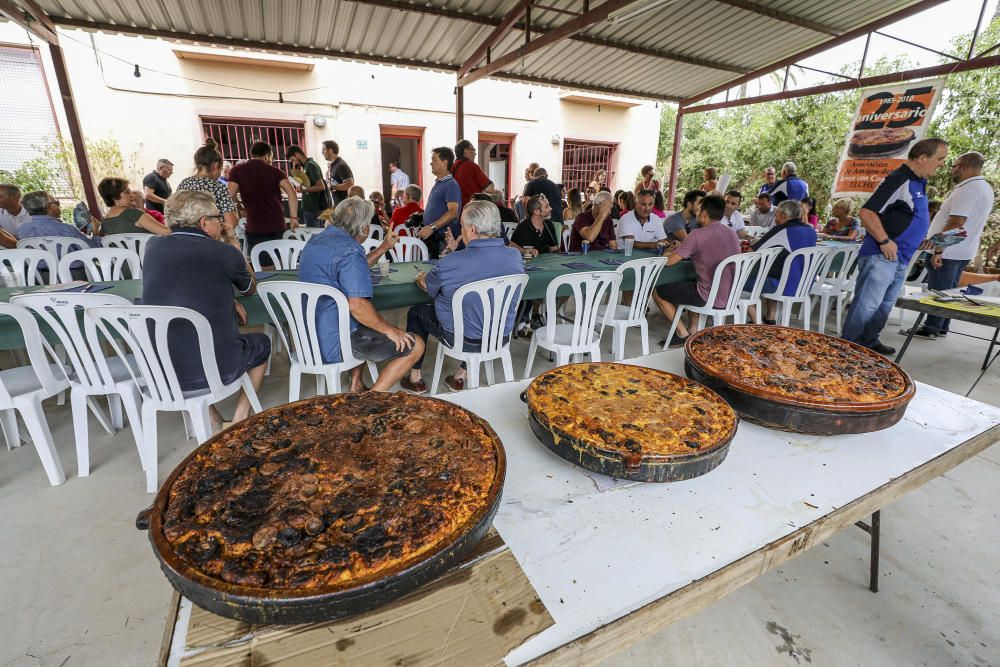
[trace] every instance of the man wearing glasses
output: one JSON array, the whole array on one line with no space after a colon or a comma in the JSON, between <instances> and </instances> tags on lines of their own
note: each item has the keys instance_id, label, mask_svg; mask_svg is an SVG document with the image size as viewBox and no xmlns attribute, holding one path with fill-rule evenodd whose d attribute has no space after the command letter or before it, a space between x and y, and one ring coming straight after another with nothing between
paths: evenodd
<instances>
[{"instance_id":1,"label":"man wearing glasses","mask_svg":"<svg viewBox=\"0 0 1000 667\"><path fill-rule=\"evenodd\" d=\"M759 188L758 194L766 194L770 195L771 191L777 183L777 173L775 167L767 167L763 173L765 181Z\"/></svg>"},{"instance_id":2,"label":"man wearing glasses","mask_svg":"<svg viewBox=\"0 0 1000 667\"><path fill-rule=\"evenodd\" d=\"M88 247L94 248L102 246L101 239L88 237L81 233L75 226L64 223L59 217L59 201L45 191L33 191L24 195L21 203L31 216L29 221L22 224L17 228L17 240L47 236L56 236L73 238L81 241Z\"/></svg>"}]
</instances>

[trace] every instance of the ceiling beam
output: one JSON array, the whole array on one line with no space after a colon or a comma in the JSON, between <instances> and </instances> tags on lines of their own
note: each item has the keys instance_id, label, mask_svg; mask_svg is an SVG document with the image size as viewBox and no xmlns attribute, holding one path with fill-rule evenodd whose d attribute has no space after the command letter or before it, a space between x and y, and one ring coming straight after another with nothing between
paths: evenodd
<instances>
[{"instance_id":1,"label":"ceiling beam","mask_svg":"<svg viewBox=\"0 0 1000 667\"><path fill-rule=\"evenodd\" d=\"M692 95L681 102L682 107L687 106L739 85L749 82L802 60L859 37L863 37L871 32L940 4L948 0L922 0L905 8L886 15L881 18L844 33L839 36L821 43L722 84Z\"/></svg>"},{"instance_id":2,"label":"ceiling beam","mask_svg":"<svg viewBox=\"0 0 1000 667\"><path fill-rule=\"evenodd\" d=\"M560 88L566 90L577 90L621 97L627 97L645 100L669 102L678 102L680 98L661 95L654 93L579 83L565 82L556 82L548 78L505 72L494 73L493 78L509 80L522 83L530 83L548 87Z\"/></svg>"},{"instance_id":3,"label":"ceiling beam","mask_svg":"<svg viewBox=\"0 0 1000 667\"><path fill-rule=\"evenodd\" d=\"M458 86L465 86L499 71L524 57L543 49L571 36L607 19L612 13L626 6L633 4L635 0L606 0L600 6L582 14L578 17L570 20L547 32L525 45L507 53L488 64L458 79Z\"/></svg>"},{"instance_id":4,"label":"ceiling beam","mask_svg":"<svg viewBox=\"0 0 1000 667\"><path fill-rule=\"evenodd\" d=\"M8 19L47 43L58 45L58 37L55 32L55 27L41 8L33 2L21 2L22 7L9 0L0 0L0 15Z\"/></svg>"},{"instance_id":5,"label":"ceiling beam","mask_svg":"<svg viewBox=\"0 0 1000 667\"><path fill-rule=\"evenodd\" d=\"M715 0L716 2L776 20L782 22L801 27L817 32L836 37L842 35L843 31L820 23L754 2L750 0Z\"/></svg>"},{"instance_id":6,"label":"ceiling beam","mask_svg":"<svg viewBox=\"0 0 1000 667\"><path fill-rule=\"evenodd\" d=\"M459 68L457 77L461 78L466 74L487 55L488 50L506 35L515 22L525 15L532 0L518 0L517 4L504 16L487 37L473 52Z\"/></svg>"}]
</instances>

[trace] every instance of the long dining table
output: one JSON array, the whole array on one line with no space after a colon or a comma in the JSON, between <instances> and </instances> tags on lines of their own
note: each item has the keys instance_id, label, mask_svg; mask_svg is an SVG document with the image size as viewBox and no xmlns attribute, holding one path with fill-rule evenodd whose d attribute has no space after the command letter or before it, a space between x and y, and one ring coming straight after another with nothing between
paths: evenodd
<instances>
[{"instance_id":1,"label":"long dining table","mask_svg":"<svg viewBox=\"0 0 1000 667\"><path fill-rule=\"evenodd\" d=\"M593 251L586 255L554 253L541 255L526 263L526 269L529 280L523 296L525 300L544 298L548 286L557 276L580 272L617 270L617 262L654 256L652 252L636 249L628 259L621 251ZM373 290L373 303L376 309L382 311L403 308L418 304L431 302L430 296L414 283L417 274L434 268L432 262L412 262L390 263L390 274L378 280L377 269L373 270L373 282L378 281ZM121 296L134 303L141 303L143 279L130 279L93 284L105 289L95 293ZM248 326L257 326L271 322L265 307L259 295L236 297L246 310ZM24 346L20 330L10 317L0 317L0 350L18 349ZM694 266L688 260L663 269L656 284L696 280ZM0 288L0 301L8 302L12 296L52 288L36 286L15 288ZM273 271L265 280L298 280L297 271ZM633 272L624 272L621 290L626 291L633 289Z\"/></svg>"}]
</instances>

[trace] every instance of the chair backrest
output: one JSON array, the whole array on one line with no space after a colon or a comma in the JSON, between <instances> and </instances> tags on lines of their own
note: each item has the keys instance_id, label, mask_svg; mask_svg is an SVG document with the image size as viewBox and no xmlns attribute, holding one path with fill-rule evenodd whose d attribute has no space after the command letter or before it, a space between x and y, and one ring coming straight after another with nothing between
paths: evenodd
<instances>
[{"instance_id":1,"label":"chair backrest","mask_svg":"<svg viewBox=\"0 0 1000 667\"><path fill-rule=\"evenodd\" d=\"M103 240L105 247L119 248L131 250L137 254L141 266L144 260L144 255L148 241L156 235L145 233L122 233L105 236Z\"/></svg>"},{"instance_id":2,"label":"chair backrest","mask_svg":"<svg viewBox=\"0 0 1000 667\"><path fill-rule=\"evenodd\" d=\"M77 262L82 262L88 278L92 282L106 282L124 279L123 270L127 265L130 277L134 279L141 278L140 259L134 251L121 248L89 248L64 254L58 264L59 281L68 282L73 280L71 273L71 266Z\"/></svg>"},{"instance_id":3,"label":"chair backrest","mask_svg":"<svg viewBox=\"0 0 1000 667\"><path fill-rule=\"evenodd\" d=\"M632 272L634 276L633 295L627 318L630 321L636 321L645 317L652 291L667 261L664 256L629 260L618 266L617 272L622 275L623 281L627 272ZM607 309L610 315L611 309Z\"/></svg>"},{"instance_id":4,"label":"chair backrest","mask_svg":"<svg viewBox=\"0 0 1000 667\"><path fill-rule=\"evenodd\" d=\"M800 248L788 254L784 262L782 274L774 294L780 296L784 294L792 270L796 263L801 267L798 282L795 287L793 294L787 296L801 299L810 294L817 276L823 274L830 258L832 248L821 246Z\"/></svg>"},{"instance_id":5,"label":"chair backrest","mask_svg":"<svg viewBox=\"0 0 1000 667\"><path fill-rule=\"evenodd\" d=\"M907 286L918 287L927 282L928 264L926 261L916 277L912 280L907 279L904 284ZM924 253L918 250L919 251L914 252L908 264L906 271L907 278L909 277L916 263Z\"/></svg>"},{"instance_id":6,"label":"chair backrest","mask_svg":"<svg viewBox=\"0 0 1000 667\"><path fill-rule=\"evenodd\" d=\"M18 240L17 245L18 248L34 248L48 251L58 259L65 253L77 250L86 249L90 247L87 243L77 238L61 236L42 236Z\"/></svg>"},{"instance_id":7,"label":"chair backrest","mask_svg":"<svg viewBox=\"0 0 1000 667\"><path fill-rule=\"evenodd\" d=\"M258 285L258 292L291 358L305 367L317 370L324 365L316 325L316 315L317 307L323 298L330 298L336 303L338 315L338 332L324 332L325 335L339 335L343 362L351 367L362 362L353 356L350 334L350 314L348 300L342 292L330 286L296 281L269 281ZM288 331L287 337L283 324L287 324Z\"/></svg>"},{"instance_id":8,"label":"chair backrest","mask_svg":"<svg viewBox=\"0 0 1000 667\"><path fill-rule=\"evenodd\" d=\"M759 256L760 262L757 267L757 272L753 284L749 290L749 294L741 299L752 303L759 300L770 271L774 263L783 250L782 246L771 246L746 255L754 254ZM741 287L741 286L734 282L734 287Z\"/></svg>"},{"instance_id":9,"label":"chair backrest","mask_svg":"<svg viewBox=\"0 0 1000 667\"><path fill-rule=\"evenodd\" d=\"M113 388L114 381L101 346L94 322L81 317L84 308L99 306L129 306L131 302L119 296L106 294L64 293L28 294L12 298L11 302L26 308L35 314L55 335L64 349L68 365L60 361L65 375L70 378L70 368L75 372L72 381L90 388Z\"/></svg>"},{"instance_id":10,"label":"chair backrest","mask_svg":"<svg viewBox=\"0 0 1000 667\"><path fill-rule=\"evenodd\" d=\"M300 226L293 230L292 229L286 230L283 234L283 239L293 239L308 242L312 237L312 236L325 230L321 228Z\"/></svg>"},{"instance_id":11,"label":"chair backrest","mask_svg":"<svg viewBox=\"0 0 1000 667\"><path fill-rule=\"evenodd\" d=\"M381 244L380 240L374 239L366 239L361 243L363 250L366 255L378 248Z\"/></svg>"},{"instance_id":12,"label":"chair backrest","mask_svg":"<svg viewBox=\"0 0 1000 667\"><path fill-rule=\"evenodd\" d=\"M420 239L413 237L403 237L398 239L396 244L389 251L390 257L394 262L425 261L429 259L429 252L425 243Z\"/></svg>"},{"instance_id":13,"label":"chair backrest","mask_svg":"<svg viewBox=\"0 0 1000 667\"><path fill-rule=\"evenodd\" d=\"M270 263L277 270L292 270L298 268L300 256L306 242L296 239L284 239L260 243L254 246L251 252L251 261L254 271L262 271L261 255L266 253L270 259Z\"/></svg>"},{"instance_id":14,"label":"chair backrest","mask_svg":"<svg viewBox=\"0 0 1000 667\"><path fill-rule=\"evenodd\" d=\"M242 218L234 229L234 234L240 245L242 251L245 256L247 255L247 242L245 228L245 218Z\"/></svg>"},{"instance_id":15,"label":"chair backrest","mask_svg":"<svg viewBox=\"0 0 1000 667\"><path fill-rule=\"evenodd\" d=\"M859 265L860 244L851 244L833 248L830 252L827 267L828 271L840 260L839 266L835 272L828 272L824 279L825 283L836 290L842 290L855 278Z\"/></svg>"},{"instance_id":16,"label":"chair backrest","mask_svg":"<svg viewBox=\"0 0 1000 667\"><path fill-rule=\"evenodd\" d=\"M601 305L609 304L614 298L621 283L622 275L616 271L597 271L572 273L556 277L549 284L546 291L546 319L550 324L558 322L557 305L557 294L560 287L568 286L574 301L571 340L569 344L574 348L585 349L590 346L595 330L599 335L603 330L605 320L597 315ZM556 327L551 325L543 329L554 335Z\"/></svg>"},{"instance_id":17,"label":"chair backrest","mask_svg":"<svg viewBox=\"0 0 1000 667\"><path fill-rule=\"evenodd\" d=\"M368 239L375 239L381 241L384 237L384 231L381 225L374 224L370 224L369 227Z\"/></svg>"},{"instance_id":18,"label":"chair backrest","mask_svg":"<svg viewBox=\"0 0 1000 667\"><path fill-rule=\"evenodd\" d=\"M572 225L567 224L562 233L562 250L567 251L569 250L571 234L572 230Z\"/></svg>"},{"instance_id":19,"label":"chair backrest","mask_svg":"<svg viewBox=\"0 0 1000 667\"><path fill-rule=\"evenodd\" d=\"M25 247L16 249L0 250L0 263L13 274L19 286L32 286L45 284L45 280L41 271L42 267L48 269L49 284L56 284L58 272L57 268L58 262L53 254L45 250Z\"/></svg>"},{"instance_id":20,"label":"chair backrest","mask_svg":"<svg viewBox=\"0 0 1000 667\"><path fill-rule=\"evenodd\" d=\"M41 334L38 322L29 310L20 305L0 302L0 316L12 317L19 326L28 356L29 363L36 375L42 388L46 395L53 395L66 386L64 378L56 376L50 365L56 358ZM12 408L11 395L0 379L0 409Z\"/></svg>"},{"instance_id":21,"label":"chair backrest","mask_svg":"<svg viewBox=\"0 0 1000 667\"><path fill-rule=\"evenodd\" d=\"M718 309L734 313L742 296L743 287L749 279L755 268L759 268L764 258L762 254L750 252L732 255L718 264L714 273L712 286L706 302L705 308L715 309L722 286L722 282L726 276L727 272L731 275L731 279L729 292L726 296L726 304Z\"/></svg>"},{"instance_id":22,"label":"chair backrest","mask_svg":"<svg viewBox=\"0 0 1000 667\"><path fill-rule=\"evenodd\" d=\"M176 373L168 343L168 331L184 322L193 327L197 337L199 354L209 394L218 394L223 387L215 355L213 335L207 319L199 313L187 308L171 306L128 306L102 306L87 308L84 315L95 323L102 336L122 358L133 355L135 367L129 366L135 380L140 386L145 400L151 400L159 409L176 410L184 408L184 394ZM194 350L185 350L190 354Z\"/></svg>"},{"instance_id":23,"label":"chair backrest","mask_svg":"<svg viewBox=\"0 0 1000 667\"><path fill-rule=\"evenodd\" d=\"M512 235L518 224L519 223L513 222L503 222L504 236L509 240L511 239Z\"/></svg>"},{"instance_id":24,"label":"chair backrest","mask_svg":"<svg viewBox=\"0 0 1000 667\"><path fill-rule=\"evenodd\" d=\"M463 349L465 334L464 310L467 297L471 299L479 299L483 312L481 343L480 354L487 358L496 357L503 348L506 325L516 311L528 279L527 274L514 274L472 282L462 286L452 296L452 309L454 317L454 342L456 349Z\"/></svg>"}]
</instances>

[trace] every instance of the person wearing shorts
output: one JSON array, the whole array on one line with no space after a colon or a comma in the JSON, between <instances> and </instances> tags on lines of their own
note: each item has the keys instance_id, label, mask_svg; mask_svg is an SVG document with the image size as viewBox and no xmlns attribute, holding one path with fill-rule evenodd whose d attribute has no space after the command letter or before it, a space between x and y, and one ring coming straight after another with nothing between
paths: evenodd
<instances>
[{"instance_id":1,"label":"person wearing shorts","mask_svg":"<svg viewBox=\"0 0 1000 667\"><path fill-rule=\"evenodd\" d=\"M367 238L375 206L370 201L354 196L346 199L337 205L325 230L312 236L300 255L299 280L334 287L347 297L350 311L351 345L354 357L376 363L386 363L371 390L388 392L424 354L424 341L392 325L377 312L371 302L373 294L371 266L396 241L391 233L379 248L366 256L360 242ZM332 299L323 298L317 306L315 326L324 363L336 363L342 361L338 307ZM365 390L361 377L363 364L351 370L351 392Z\"/></svg>"}]
</instances>

